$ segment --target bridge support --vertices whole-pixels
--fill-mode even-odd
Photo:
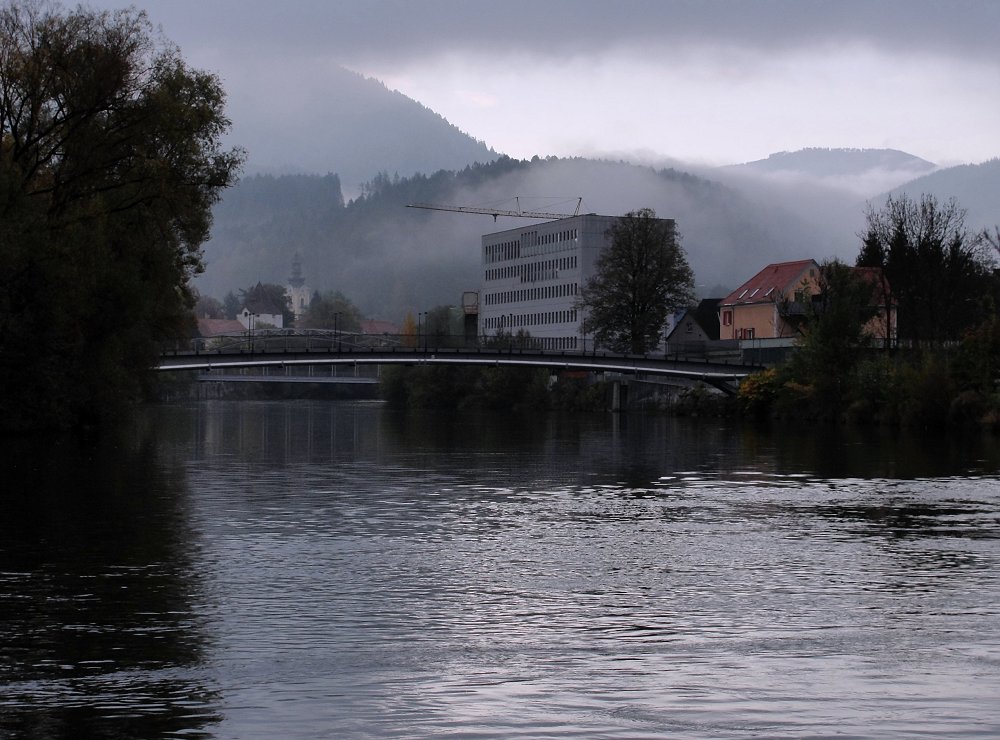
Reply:
[[[628,398],[628,385],[627,381],[619,380],[614,380],[612,387],[612,393],[611,408],[612,412],[620,412],[627,408]]]

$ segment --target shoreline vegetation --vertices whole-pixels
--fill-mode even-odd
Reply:
[[[1000,433],[1000,394],[993,379],[1000,368],[1000,321],[992,320],[955,346],[892,351],[870,350],[845,374],[842,366],[832,367],[828,373],[811,375],[803,369],[804,362],[794,354],[788,361],[747,377],[733,397],[705,387],[678,388],[667,386],[645,393],[630,392],[630,401],[623,411],[635,413],[663,413],[678,416],[735,417],[757,421],[779,420],[906,428],[979,427]],[[492,410],[516,413],[610,411],[613,381],[579,374],[552,376],[545,370],[512,368],[401,367],[384,370],[379,394],[391,409]],[[624,379],[633,389],[642,384]]]

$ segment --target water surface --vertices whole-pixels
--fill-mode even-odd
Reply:
[[[988,737],[1000,734],[1000,448],[991,437],[925,437],[831,429],[763,429],[716,421],[604,416],[535,420],[388,414],[377,403],[210,403],[156,408],[129,436],[91,448],[11,442],[3,469],[8,485],[0,521],[0,736],[25,737],[486,737]]]

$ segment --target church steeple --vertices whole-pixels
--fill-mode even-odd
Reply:
[[[289,285],[294,288],[300,288],[305,284],[305,280],[302,274],[300,253],[296,252],[292,261],[292,273],[288,280]]]
[[[292,309],[297,320],[302,317],[309,305],[311,297],[311,291],[306,287],[304,278],[302,272],[301,259],[300,254],[296,252],[292,261],[292,269],[291,276],[287,279],[286,293],[291,300]]]

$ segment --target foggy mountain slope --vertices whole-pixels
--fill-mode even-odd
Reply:
[[[937,165],[905,152],[891,149],[808,148],[792,152],[772,153],[768,158],[722,168],[720,172],[757,175],[769,181],[794,185],[802,183],[847,191],[865,197],[870,197],[933,171]]]
[[[444,169],[460,169],[471,163],[493,161],[498,155],[484,143],[473,138],[427,107],[374,79],[364,77],[341,67],[324,70],[322,82],[311,94],[321,96],[323,108],[328,111],[318,129],[314,119],[287,116],[279,104],[258,119],[240,121],[237,143],[248,151],[248,172],[277,173],[338,174],[345,189],[354,194],[360,185],[382,172],[404,176]],[[280,141],[275,139],[274,131],[281,131]],[[300,142],[309,142],[309,147],[302,147]],[[239,100],[232,103],[239,111]]]
[[[365,195],[342,205],[336,177],[252,177],[229,192],[217,211],[212,239],[205,245],[207,271],[197,279],[201,292],[217,297],[257,282],[285,282],[295,253],[301,253],[303,273],[311,289],[343,291],[370,317],[401,321],[404,316],[441,304],[458,304],[462,291],[479,289],[481,234],[529,225],[531,220],[442,212],[405,208],[414,202],[513,208],[512,197],[518,195],[523,209],[555,210],[539,196],[562,196],[567,202],[557,210],[572,213],[575,195],[584,197],[581,211],[613,215],[652,206],[661,217],[675,218],[699,286],[736,285],[768,262],[814,257],[841,256],[852,261],[857,249],[855,224],[843,224],[838,234],[821,233],[816,221],[797,211],[798,205],[780,197],[774,203],[757,193],[753,199],[733,187],[675,169],[656,170],[619,162],[551,158],[520,161],[502,157],[493,163],[405,178],[378,177],[367,186]]]
[[[963,165],[942,169],[906,183],[890,191],[895,195],[905,193],[915,200],[925,193],[933,194],[941,203],[954,197],[960,206],[967,210],[966,224],[970,229],[990,228],[1000,223],[1000,158],[995,158],[979,164]],[[876,208],[884,205],[887,196],[883,195],[872,200]]]

